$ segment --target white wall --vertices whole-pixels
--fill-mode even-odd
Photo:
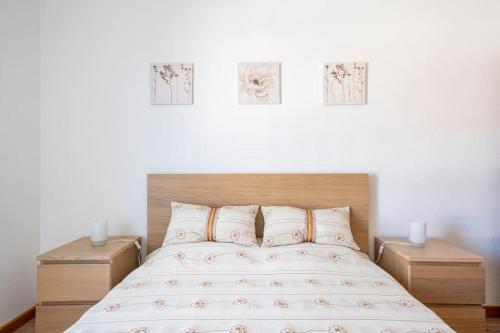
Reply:
[[[40,179],[39,112],[39,7],[38,0],[0,0],[0,214],[1,236],[0,251],[0,325],[31,306],[35,303],[35,278],[36,256],[39,250]]]
[[[500,304],[500,37],[500,1],[420,1],[244,0],[131,1],[42,0],[41,7],[41,98],[42,164],[41,245],[42,251],[87,233],[90,219],[107,218],[113,234],[146,234],[146,174],[152,172],[367,172],[371,173],[372,235],[406,235],[408,219],[425,219],[430,223],[430,235],[451,240],[488,257],[488,302]],[[368,100],[367,106],[322,106],[321,66],[325,62],[354,60],[369,61]],[[236,65],[239,61],[280,61],[282,65],[282,104],[277,106],[238,106]],[[194,62],[194,106],[150,106],[149,62]]]

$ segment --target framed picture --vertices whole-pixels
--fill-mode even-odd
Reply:
[[[151,103],[154,105],[172,105],[193,104],[193,63],[151,63],[151,79],[152,83],[151,88]]]
[[[238,66],[239,92],[239,104],[279,104],[281,100],[280,97],[280,63],[276,62],[253,62],[249,63],[239,63]]]
[[[357,62],[352,62],[348,63],[329,63],[325,64],[323,69],[324,89],[324,105],[347,105],[366,104],[366,83],[367,63]]]

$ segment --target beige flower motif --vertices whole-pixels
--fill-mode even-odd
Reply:
[[[178,252],[174,255],[175,259],[176,259],[180,261],[184,260],[185,256],[186,255],[182,252]]]
[[[268,254],[266,258],[267,261],[275,261],[278,257],[279,256],[275,253],[270,253],[272,254]]]
[[[308,255],[308,251],[304,250],[298,250],[297,253],[298,256],[303,256],[303,257]]]
[[[192,328],[189,328],[185,330],[184,329],[183,333],[197,333],[197,332],[196,330]]]
[[[230,238],[234,241],[238,241],[240,238],[240,231],[236,230],[232,230],[230,234]]]
[[[358,301],[357,306],[360,308],[366,309],[370,309],[373,308],[373,305],[370,303],[366,301]]]
[[[396,303],[401,307],[406,308],[412,308],[414,305],[411,301],[404,299],[400,300]]]
[[[200,288],[201,287],[206,287],[204,288],[212,286],[212,283],[209,281],[203,281],[199,283]]]
[[[272,213],[272,209],[270,209],[265,213],[265,217],[268,218],[270,217]]]
[[[341,233],[336,233],[334,236],[334,241],[337,243],[342,243],[345,239],[344,235]]]
[[[241,305],[246,304],[248,303],[247,299],[239,297],[239,298],[234,299],[232,303],[235,305]]]
[[[357,256],[361,261],[366,262],[370,262],[369,257],[368,259],[365,255],[357,254]]]
[[[428,333],[445,333],[445,331],[437,328],[432,328],[428,330]]]
[[[314,300],[314,302],[316,305],[323,306],[328,306],[330,305],[329,301],[323,298],[318,298]]]
[[[334,326],[330,326],[328,329],[328,333],[347,333],[347,331],[344,327],[336,325]]]
[[[157,306],[164,306],[165,304],[165,300],[160,298],[156,299],[152,302],[152,305]]]
[[[330,252],[328,256],[329,259],[334,262],[337,262],[341,260],[341,257],[337,254],[333,252]]]
[[[205,256],[204,260],[207,264],[211,264],[215,259],[216,258],[214,254],[209,254]]]
[[[205,303],[204,300],[200,299],[196,301],[191,304],[191,307],[194,308],[201,309],[205,307]]]
[[[152,259],[145,261],[143,264],[144,267],[150,267],[152,265],[153,261]]]
[[[167,285],[171,287],[176,286],[177,284],[177,280],[173,279],[169,279],[171,280],[168,280],[164,283]]]
[[[281,308],[288,308],[288,303],[285,301],[281,299],[276,299],[273,304],[278,307]]]
[[[383,330],[379,332],[381,333],[394,333],[394,331],[390,329],[383,329]]]
[[[208,207],[197,207],[196,209],[201,212],[207,211],[208,209]]]
[[[296,230],[292,232],[291,235],[293,239],[300,241],[304,239],[304,232],[301,230]]]
[[[390,285],[384,281],[376,281],[374,282],[376,286],[381,287],[386,287]]]
[[[138,327],[140,328],[135,328],[131,330],[131,333],[147,333],[147,328],[143,327]]]
[[[142,283],[138,282],[131,284],[126,286],[125,289],[136,289],[141,287]]]
[[[176,238],[180,240],[184,239],[186,235],[186,234],[185,230],[181,229],[177,230],[176,234]]]
[[[279,281],[271,281],[270,284],[270,286],[275,287],[281,287],[282,285],[283,284]]]
[[[112,304],[110,304],[106,306],[105,306],[104,310],[107,312],[118,311],[120,308],[120,304],[116,303]]]
[[[247,330],[245,326],[239,324],[237,325],[236,325],[232,327],[231,328],[230,332],[233,333],[247,333]]]
[[[243,251],[240,251],[236,253],[236,258],[240,259],[244,259],[247,258],[247,253]]]
[[[341,284],[342,286],[351,287],[353,286],[353,283],[351,281],[345,280],[340,282],[342,283]]]
[[[273,246],[274,242],[273,238],[271,237],[269,237],[264,240],[264,244],[267,246]]]
[[[316,285],[318,284],[317,280],[313,279],[307,279],[303,282],[305,282],[305,284],[312,285]]]
[[[248,283],[248,280],[244,278],[242,278],[235,281],[236,286],[237,285],[246,284]]]
[[[254,216],[257,214],[258,210],[258,209],[253,208],[249,210],[249,213]]]
[[[280,330],[280,333],[295,333],[295,330],[294,330],[290,328],[284,328]]]

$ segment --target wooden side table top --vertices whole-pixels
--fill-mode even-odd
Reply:
[[[112,242],[99,246],[95,246],[91,244],[90,237],[83,237],[37,256],[37,260],[44,262],[77,261],[110,261],[117,255],[131,246],[135,246],[134,241],[140,241],[142,237],[136,236],[116,236],[114,237],[109,237],[107,242]]]
[[[453,263],[484,263],[484,259],[483,257],[472,252],[456,246],[444,241],[432,238],[427,238],[425,245],[423,247],[419,247],[406,245],[392,244],[388,243],[384,245],[385,248],[389,248],[397,254],[410,262],[430,262]],[[376,250],[376,254],[378,254],[378,249],[382,242],[409,242],[407,238],[399,237],[375,237]]]

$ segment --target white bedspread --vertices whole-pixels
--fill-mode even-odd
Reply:
[[[154,253],[142,266],[133,272],[101,301],[93,307],[75,324],[66,332],[161,333],[246,333],[265,332],[288,333],[339,333],[366,332],[389,333],[447,333],[454,332],[431,311],[411,296],[389,275],[370,261],[362,254],[348,248],[307,243],[271,248],[249,247],[225,243],[205,242],[167,246]]]

